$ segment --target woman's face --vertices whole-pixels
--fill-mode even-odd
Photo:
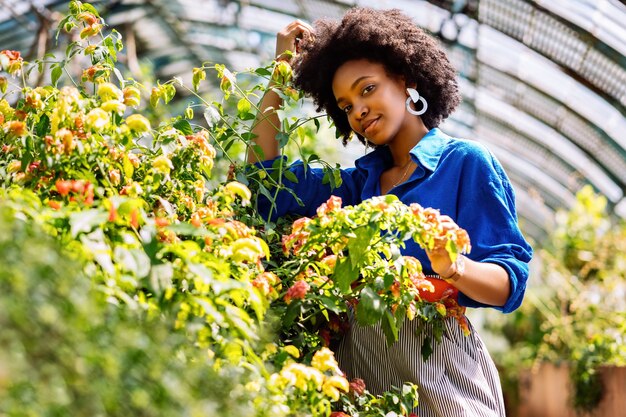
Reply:
[[[376,145],[386,144],[396,139],[400,134],[411,134],[412,128],[417,124],[417,118],[406,111],[405,106],[407,96],[405,82],[399,77],[390,77],[382,64],[369,61],[365,59],[348,61],[338,68],[333,77],[332,88],[339,108],[346,113],[350,125],[353,131],[363,136],[370,142]]]

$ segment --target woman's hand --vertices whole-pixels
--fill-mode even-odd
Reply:
[[[446,241],[442,241],[440,242],[436,242],[435,247],[431,250],[426,252],[431,263],[431,267],[434,272],[442,277],[450,277],[454,272],[454,268],[452,260],[445,248]],[[447,231],[459,229],[459,227],[449,216],[443,215],[440,218],[440,223],[443,229],[445,235]]]
[[[313,36],[314,28],[301,20],[295,20],[288,25],[277,34],[276,49],[276,60],[283,59],[289,61],[292,59],[284,52],[289,51],[297,54],[299,50],[298,44],[301,39],[307,39]]]

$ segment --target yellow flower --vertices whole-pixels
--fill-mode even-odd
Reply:
[[[74,135],[69,129],[65,128],[61,128],[55,133],[55,137],[60,140],[63,146],[63,152],[66,154],[70,154],[73,150],[75,146]]]
[[[88,45],[84,50],[85,55],[90,55],[94,54],[97,48],[97,45]]]
[[[98,85],[97,93],[103,101],[114,100],[122,100],[123,96],[122,92],[117,86],[109,82],[105,82]]]
[[[109,114],[103,110],[99,108],[95,108],[89,112],[86,116],[85,121],[86,125],[94,131],[99,132],[101,131],[109,124],[110,120]]]
[[[265,256],[268,252],[267,244],[264,241],[257,237],[250,237],[246,238],[237,239],[231,246],[232,255],[231,256],[232,260],[236,262],[257,262],[261,257]]]
[[[284,386],[285,385],[291,385],[303,391],[309,390],[309,382],[312,382],[313,387],[316,389],[320,389],[322,385],[324,378],[323,374],[315,368],[308,367],[305,365],[297,363],[290,363],[281,370],[280,375]]]
[[[93,36],[99,33],[102,29],[104,25],[99,23],[94,23],[83,28],[80,33],[80,38],[82,39]]]
[[[344,392],[349,392],[349,383],[344,377],[338,376],[332,376],[326,380],[323,384],[322,390],[325,395],[329,397],[334,401],[339,400],[340,394],[340,390]]]
[[[140,134],[150,131],[151,127],[148,119],[141,115],[137,114],[133,114],[126,118],[126,123],[132,131],[133,130],[135,133]]]
[[[125,112],[126,107],[121,101],[117,100],[109,100],[105,102],[99,107],[108,112],[113,112],[113,111],[121,115]]]
[[[139,106],[140,102],[140,92],[137,88],[132,86],[128,86],[123,89],[123,101],[125,105],[133,107]]]
[[[7,171],[8,173],[12,173],[19,172],[21,168],[21,162],[18,160],[13,160],[8,164]]]
[[[14,110],[5,99],[1,99],[0,102],[0,114],[4,115],[6,119],[8,119],[12,117],[14,113]]]
[[[174,167],[171,161],[168,157],[162,155],[156,158],[155,158],[152,164],[152,167],[157,171],[166,175],[169,175],[170,171],[175,168]]]
[[[298,358],[300,357],[300,353],[298,349],[294,346],[292,345],[288,345],[283,348],[291,357]]]
[[[233,195],[239,196],[242,200],[242,205],[245,206],[249,204],[251,197],[251,193],[249,189],[243,184],[236,181],[233,181],[225,185],[225,190],[229,193]]]
[[[334,357],[334,353],[326,347],[324,347],[317,351],[312,358],[311,365],[321,371],[331,370],[335,373],[341,374],[338,364]]]

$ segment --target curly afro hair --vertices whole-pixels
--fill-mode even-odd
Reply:
[[[315,36],[302,42],[300,46],[301,52],[294,60],[294,85],[312,97],[318,111],[324,110],[332,119],[345,145],[350,139],[352,131],[346,115],[337,105],[332,89],[332,80],[337,69],[348,60],[364,59],[383,64],[389,76],[399,76],[404,78],[409,85],[415,83],[419,92],[428,102],[428,111],[420,117],[428,129],[436,128],[460,104],[460,95],[455,70],[435,39],[416,26],[410,18],[399,10],[379,10],[368,8],[351,8],[340,21],[327,19],[321,19],[314,22]],[[367,145],[365,138],[357,134],[360,141]]]

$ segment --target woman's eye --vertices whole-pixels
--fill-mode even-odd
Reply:
[[[374,85],[370,85],[366,86],[363,90],[363,94],[366,94],[372,91],[375,87]]]
[[[343,110],[345,113],[349,113],[350,109],[351,111],[352,106],[347,106],[343,108]]]

